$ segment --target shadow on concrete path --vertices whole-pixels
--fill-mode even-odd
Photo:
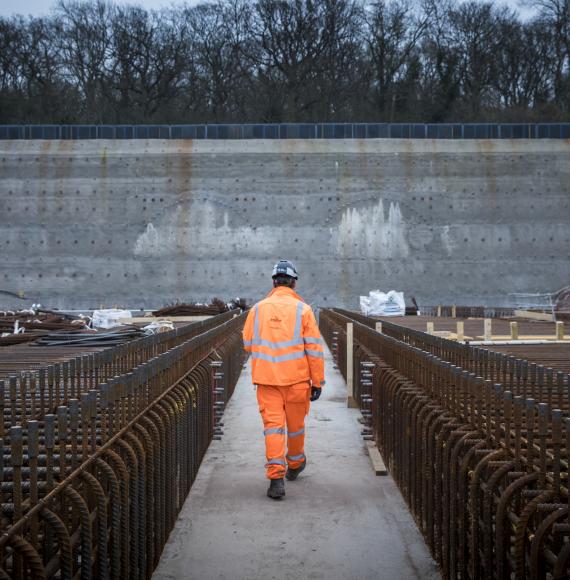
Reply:
[[[374,476],[360,433],[359,411],[345,407],[346,387],[327,351],[326,368],[327,385],[320,400],[313,403],[307,423],[306,453],[309,465],[296,482],[286,482],[286,499],[276,502],[266,497],[267,481],[264,476],[264,441],[249,364],[243,372],[224,417],[225,431],[222,441],[214,441],[211,445],[154,574],[153,580],[212,579],[242,580],[273,579],[345,579],[356,580],[435,579],[441,576],[392,478]]]

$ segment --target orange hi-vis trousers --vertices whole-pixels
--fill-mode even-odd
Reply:
[[[278,479],[284,477],[288,466],[296,470],[305,460],[304,450],[305,430],[305,417],[308,413],[310,405],[310,385],[308,381],[293,385],[285,386],[257,385],[257,397],[263,422],[266,447],[266,474],[269,479]]]

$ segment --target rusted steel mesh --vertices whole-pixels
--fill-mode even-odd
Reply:
[[[23,372],[0,382],[0,425],[2,514],[0,544],[0,577],[21,580],[31,578],[122,578],[150,578],[209,443],[218,432],[217,420],[232,393],[243,364],[241,330],[245,317],[228,313],[214,318],[56,365],[50,365],[32,373]]]
[[[471,347],[389,323],[383,323],[382,333],[374,330],[375,321],[346,311],[323,310],[320,315],[321,330],[334,355],[340,371],[346,376],[346,323],[354,324],[354,365],[355,397],[371,414],[371,433],[446,579],[567,578],[570,571],[570,521],[568,485],[568,457],[570,449],[570,383],[568,374],[499,353]]]

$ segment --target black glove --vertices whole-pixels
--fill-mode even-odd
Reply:
[[[310,401],[312,402],[318,400],[321,394],[321,388],[319,388],[312,386],[311,388],[311,392]]]

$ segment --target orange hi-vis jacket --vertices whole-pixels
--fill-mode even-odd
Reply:
[[[306,304],[295,291],[288,287],[280,286],[273,289],[266,298],[257,303],[249,312],[243,332],[244,348],[251,353],[253,383],[260,385],[286,386],[309,381],[316,387],[322,387],[324,383],[324,363],[323,342],[311,307]]]

